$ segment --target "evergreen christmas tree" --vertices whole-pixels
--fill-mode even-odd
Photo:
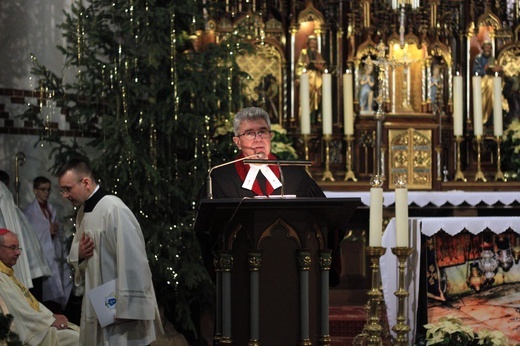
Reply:
[[[194,34],[204,32],[203,13],[220,11],[219,7],[203,8],[200,1],[93,0],[86,2],[77,0],[72,5],[61,28],[66,42],[60,49],[66,57],[67,63],[61,76],[41,65],[35,56],[33,73],[40,77],[40,90],[67,111],[67,118],[75,132],[96,138],[89,144],[100,156],[90,158],[103,187],[122,198],[137,215],[144,232],[159,305],[165,308],[167,318],[189,339],[196,338],[197,327],[195,322],[200,310],[211,307],[214,295],[212,283],[204,266],[196,236],[192,229],[198,200],[210,166],[228,159],[233,151],[229,134],[216,134],[215,129],[224,123],[228,128],[232,110],[240,108],[242,83],[246,76],[235,63],[235,56],[248,51],[241,32],[233,32],[219,44],[199,45],[200,39]],[[86,150],[74,139],[46,135],[41,138],[54,143],[55,169],[72,156],[85,155]],[[31,107],[24,116],[40,123],[42,130],[45,126],[38,107]]]

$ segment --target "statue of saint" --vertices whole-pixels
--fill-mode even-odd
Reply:
[[[372,112],[373,108],[373,98],[374,90],[373,90],[375,83],[375,78],[373,75],[373,64],[369,58],[368,61],[365,65],[365,72],[360,78],[359,85],[360,83],[360,112],[364,113],[368,113]]]
[[[494,56],[492,54],[492,45],[490,41],[484,41],[481,46],[482,50],[481,54],[477,55],[474,61],[473,74],[476,75],[481,76],[482,106],[483,110],[482,115],[483,124],[486,124],[490,118],[493,108],[493,77],[497,73],[502,72],[502,67],[496,64]]]
[[[299,82],[299,77],[305,71],[309,77],[309,82],[310,106],[311,118],[315,121],[319,112],[321,102],[322,82],[322,74],[325,68],[325,62],[321,54],[318,50],[318,41],[316,36],[310,35],[307,39],[307,48],[302,49],[297,64],[296,72],[297,78],[297,82]]]

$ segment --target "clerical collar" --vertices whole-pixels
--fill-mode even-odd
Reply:
[[[98,186],[95,191],[84,203],[84,212],[92,212],[94,208],[101,199],[108,194],[105,190],[98,185]]]

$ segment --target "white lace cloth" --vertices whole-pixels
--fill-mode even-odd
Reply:
[[[466,203],[472,206],[482,203],[489,205],[494,205],[499,202],[505,205],[509,205],[515,202],[520,202],[520,195],[519,191],[509,192],[474,191],[470,192],[455,190],[450,191],[408,191],[408,200],[409,204],[413,203],[421,207],[423,207],[431,203],[436,206],[442,206],[448,204],[456,206]],[[347,192],[325,191],[327,197],[343,198],[354,197],[359,197],[364,205],[370,206],[370,194],[368,191],[364,192]],[[395,204],[395,194],[393,191],[383,192],[383,205],[386,207]]]

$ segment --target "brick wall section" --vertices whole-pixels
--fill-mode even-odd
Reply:
[[[62,107],[52,106],[52,102],[48,102],[45,94],[43,100],[39,91],[0,88],[0,134],[40,135],[46,130],[53,131],[59,131],[59,136],[70,137],[92,137],[92,135],[79,131],[70,128],[70,124],[67,118],[67,109]],[[47,113],[41,117],[45,117],[49,126],[46,129],[39,127],[31,121],[20,118],[20,115],[24,113],[29,107],[33,107],[39,110],[40,105],[44,105]]]

